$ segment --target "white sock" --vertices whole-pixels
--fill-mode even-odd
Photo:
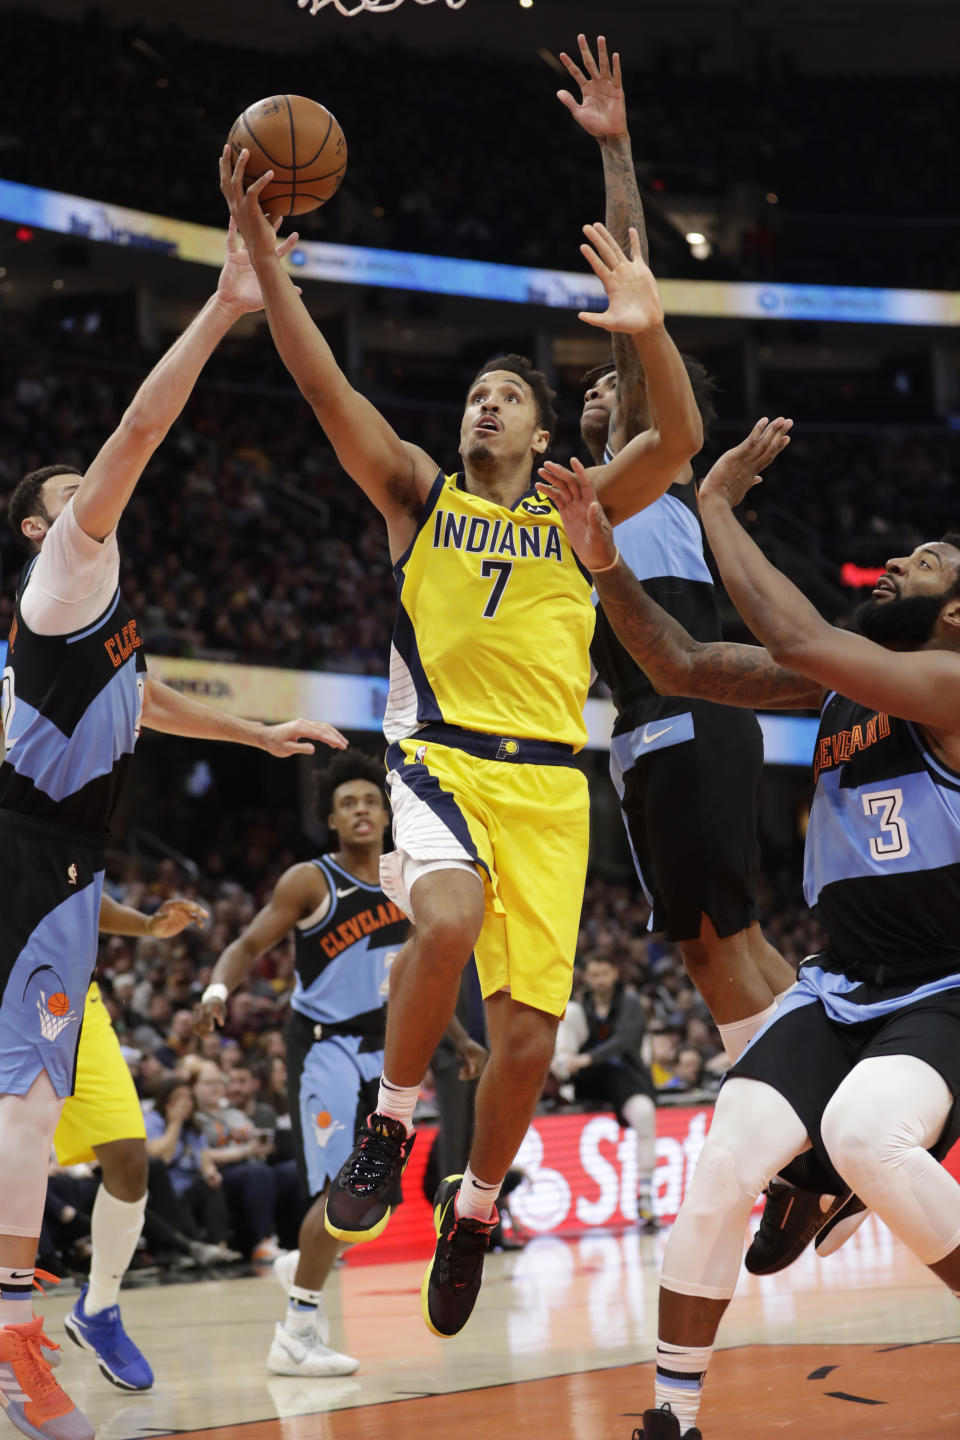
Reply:
[[[293,1284],[290,1290],[288,1308],[284,1327],[293,1334],[300,1334],[315,1328],[320,1320],[326,1321],[326,1310],[322,1291],[310,1289]]]
[[[142,1230],[147,1201],[146,1194],[134,1202],[126,1202],[113,1197],[102,1182],[95,1198],[91,1219],[91,1241],[92,1249],[89,1285],[83,1306],[86,1315],[93,1315],[117,1303],[122,1278],[132,1259]]]
[[[699,1410],[703,1383],[714,1347],[681,1347],[662,1341],[658,1338],[655,1380],[655,1404],[657,1408],[668,1403],[680,1424],[681,1436],[695,1426]]]
[[[27,1324],[33,1320],[33,1284],[34,1270],[32,1266],[0,1267],[0,1326]]]
[[[496,1199],[502,1184],[502,1179],[494,1184],[479,1180],[468,1165],[462,1179],[455,1203],[456,1214],[463,1218],[472,1218],[486,1222],[492,1218]]]
[[[402,1087],[395,1085],[382,1074],[380,1084],[376,1109],[378,1113],[386,1115],[404,1123],[408,1136],[413,1133],[412,1119],[420,1091],[420,1086]]]
[[[728,1057],[732,1066],[738,1060],[750,1041],[776,1012],[777,1006],[775,1001],[764,1010],[741,1020],[717,1026]]]

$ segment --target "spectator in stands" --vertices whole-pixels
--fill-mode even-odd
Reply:
[[[658,1228],[652,1205],[652,1182],[655,1165],[655,1114],[652,1081],[640,1057],[646,1023],[644,1010],[637,995],[624,987],[616,965],[600,953],[588,958],[585,968],[586,988],[581,1001],[571,1001],[559,1026],[552,1072],[562,1082],[572,1082],[575,1098],[612,1105],[622,1126],[634,1130],[637,1145],[638,1219],[642,1231],[650,1233]]]
[[[170,1032],[165,1041],[154,1049],[153,1053],[167,1069],[174,1069],[185,1055],[196,1053],[198,1048],[197,1037],[194,1032],[192,1010],[177,1010],[172,1017]]]
[[[188,1081],[180,1075],[171,1075],[161,1082],[155,1095],[153,1108],[145,1112],[148,1157],[165,1163],[172,1191],[177,1203],[172,1215],[166,1217],[176,1229],[191,1237],[226,1249],[227,1213],[220,1174],[211,1157],[208,1141],[197,1123],[193,1090]]]

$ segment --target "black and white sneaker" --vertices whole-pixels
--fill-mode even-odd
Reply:
[[[754,1275],[766,1275],[779,1272],[794,1262],[818,1234],[839,1215],[852,1197],[849,1190],[840,1196],[832,1197],[832,1202],[826,1210],[821,1208],[821,1198],[818,1194],[798,1189],[779,1177],[774,1177],[767,1186],[765,1208],[757,1231],[744,1259],[745,1268]]]
[[[408,1136],[403,1122],[375,1111],[365,1121],[354,1149],[331,1185],[325,1208],[324,1224],[327,1231],[340,1240],[350,1243],[374,1240],[386,1227],[415,1138],[415,1132]]]

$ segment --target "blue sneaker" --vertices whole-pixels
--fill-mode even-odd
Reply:
[[[89,1287],[85,1284],[70,1314],[65,1317],[64,1324],[67,1333],[73,1342],[96,1356],[100,1370],[106,1378],[121,1389],[129,1391],[144,1391],[150,1389],[155,1381],[152,1369],[141,1352],[124,1330],[118,1305],[111,1306],[93,1316],[85,1315],[84,1302]]]

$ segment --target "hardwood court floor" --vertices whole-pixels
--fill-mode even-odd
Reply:
[[[542,1238],[519,1254],[491,1257],[477,1311],[463,1335],[445,1343],[428,1333],[419,1314],[420,1262],[340,1269],[329,1287],[335,1344],[362,1361],[356,1376],[326,1380],[271,1377],[263,1367],[273,1328],[286,1303],[271,1277],[127,1290],[121,1295],[125,1322],[153,1365],[158,1380],[152,1392],[138,1396],[116,1391],[65,1337],[61,1320],[73,1297],[49,1297],[45,1303],[50,1337],[66,1342],[60,1379],[106,1440],[140,1440],[159,1435],[205,1432],[209,1440],[476,1440],[529,1435],[552,1440],[628,1440],[651,1396],[658,1268],[664,1239],[599,1233],[571,1243]],[[936,1440],[960,1436],[960,1309],[948,1292],[871,1218],[847,1246],[826,1262],[809,1253],[783,1275],[757,1280],[744,1274],[721,1335],[702,1414],[705,1440],[754,1440],[771,1435],[790,1440],[863,1440],[897,1436]]]

